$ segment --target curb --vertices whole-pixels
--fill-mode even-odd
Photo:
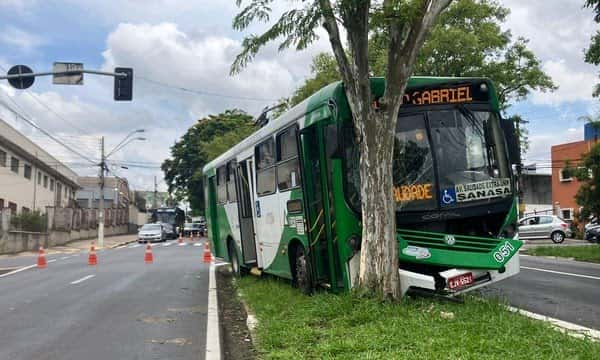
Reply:
[[[537,320],[539,320],[550,323],[553,328],[570,336],[582,339],[588,339],[592,341],[600,341],[600,331],[565,321],[550,317],[511,306],[506,306],[506,309],[511,312],[518,313],[524,316]]]
[[[129,244],[135,242],[137,242],[137,239],[133,239],[135,240],[127,241],[123,242],[112,245],[108,247],[108,248],[112,249],[117,247]]]

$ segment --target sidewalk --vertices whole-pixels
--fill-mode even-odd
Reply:
[[[97,250],[103,249],[97,246],[97,239],[88,239],[86,240],[79,240],[71,242],[65,245],[53,247],[46,249],[46,254],[65,253],[74,253],[82,251],[88,251],[93,240],[96,245]],[[104,238],[104,248],[113,248],[125,244],[133,242],[137,240],[137,234],[126,234],[124,235],[117,235]],[[39,253],[36,251],[26,251],[15,254],[8,254],[0,255],[0,259],[11,258],[22,256],[35,256]]]

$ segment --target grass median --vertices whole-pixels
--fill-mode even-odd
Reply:
[[[539,256],[552,256],[568,258],[572,258],[579,261],[583,261],[600,263],[600,245],[586,245],[582,246],[549,246],[529,248],[525,254]]]
[[[372,299],[360,298],[352,294],[340,294],[320,293],[310,297],[302,295],[285,281],[246,277],[237,281],[237,286],[244,300],[260,320],[256,330],[257,340],[255,346],[261,358],[270,359],[596,359],[600,351],[600,343],[573,337],[553,329],[547,324],[507,311],[500,302],[469,297],[461,305],[438,300],[405,298],[401,303],[387,303]]]

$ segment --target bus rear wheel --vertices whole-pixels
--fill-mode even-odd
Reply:
[[[299,289],[303,294],[308,295],[312,294],[313,290],[312,272],[310,262],[302,247],[299,247],[296,254],[296,262],[295,266],[296,268],[296,284]]]
[[[229,257],[231,264],[232,271],[235,277],[241,277],[242,273],[242,272],[237,254],[237,253],[234,246],[232,242],[228,242],[228,251]]]

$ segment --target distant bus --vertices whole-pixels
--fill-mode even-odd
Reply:
[[[159,222],[166,223],[171,225],[175,233],[179,233],[183,231],[183,226],[185,222],[185,211],[178,207],[163,207],[159,208],[150,210],[151,216],[151,222]]]
[[[396,128],[393,175],[401,285],[403,293],[410,289],[453,295],[480,287],[517,274],[519,270],[518,250],[522,244],[517,238],[517,193],[512,164],[519,164],[519,151],[512,122],[501,118],[496,91],[492,82],[484,78],[453,78],[413,77],[408,85]],[[291,280],[306,294],[318,287],[339,291],[351,290],[357,279],[361,247],[359,152],[354,135],[350,111],[342,83],[337,82],[326,87],[264,126],[204,167],[207,226],[214,255],[232,262],[234,272],[268,273]],[[383,95],[384,79],[372,78],[371,85],[375,99]]]

